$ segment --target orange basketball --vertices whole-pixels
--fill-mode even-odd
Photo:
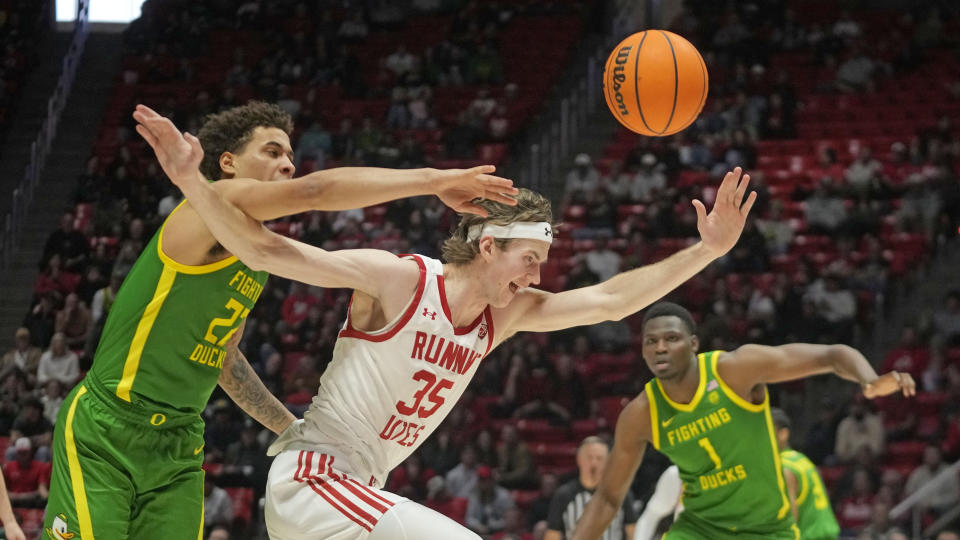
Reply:
[[[679,35],[664,30],[648,30],[631,35],[618,44],[608,58],[604,70],[603,83],[605,100],[610,110],[620,123],[638,134],[650,136],[664,136],[676,133],[686,128],[698,117],[708,95],[708,73],[701,55],[691,43]]]

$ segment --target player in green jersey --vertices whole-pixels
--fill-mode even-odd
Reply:
[[[44,527],[48,537],[117,540],[202,538],[203,478],[203,423],[200,415],[217,383],[249,415],[277,434],[295,419],[266,388],[236,347],[245,319],[262,292],[268,273],[251,269],[219,245],[189,201],[177,207],[145,248],[123,284],[110,311],[89,373],[66,398],[55,426],[53,471]],[[259,221],[312,210],[339,210],[361,207],[403,197],[433,194],[460,212],[485,213],[471,201],[477,196],[512,204],[512,182],[488,175],[494,167],[444,171],[430,169],[402,170],[347,168],[323,170],[295,179],[289,135],[293,126],[290,116],[276,106],[255,101],[208,117],[199,135],[206,151],[201,170],[217,192]],[[160,116],[141,105],[134,114],[139,121]]]
[[[789,416],[780,408],[771,408],[771,415],[780,451],[784,477],[792,512],[804,540],[837,540],[841,531],[833,512],[821,478],[815,465],[803,454],[791,448],[789,443],[791,423]]]
[[[879,377],[861,353],[845,345],[788,344],[776,347],[748,344],[730,352],[716,351],[697,354],[699,344],[692,315],[679,305],[665,302],[652,306],[644,316],[642,356],[655,377],[621,413],[616,426],[614,446],[601,482],[573,534],[573,540],[596,540],[619,509],[649,442],[678,466],[683,485],[683,512],[665,536],[665,540],[799,539],[799,533],[790,514],[777,443],[771,417],[766,384],[797,379],[828,372],[861,384],[865,396],[871,398],[901,392],[907,397],[915,394],[915,384],[908,373],[891,372]]]

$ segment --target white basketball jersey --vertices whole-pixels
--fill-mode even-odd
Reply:
[[[384,328],[375,332],[363,332],[352,327],[349,311],[333,352],[333,358],[320,380],[320,387],[294,440],[280,441],[271,448],[271,454],[283,449],[330,449],[349,461],[356,475],[382,486],[388,473],[417,449],[435,430],[461,397],[493,343],[493,323],[489,306],[467,327],[457,328],[453,326],[445,294],[441,261],[413,254],[420,268],[420,277],[416,292],[405,310]]]

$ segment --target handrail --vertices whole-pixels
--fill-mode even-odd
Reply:
[[[25,167],[24,175],[19,184],[12,192],[12,206],[10,212],[5,216],[3,229],[0,233],[0,268],[7,269],[12,262],[14,253],[19,246],[23,225],[56,133],[63,110],[70,94],[89,30],[89,0],[78,0],[72,40],[69,49],[63,58],[61,73],[56,86],[47,103],[47,113],[35,140],[31,143],[29,163]]]
[[[589,56],[581,74],[554,111],[547,111],[554,118],[541,131],[538,136],[531,137],[533,143],[522,150],[519,161],[522,165],[519,176],[523,185],[537,191],[549,191],[550,183],[556,179],[563,160],[577,144],[587,119],[601,104],[603,65],[607,55],[617,41],[637,29],[632,27],[639,18],[639,2],[632,0],[621,0],[616,7],[618,12],[608,30],[599,49]]]
[[[956,482],[959,474],[960,476],[960,460],[958,460],[939,473],[915,492],[906,498],[890,510],[889,515],[891,519],[898,520],[906,514],[909,510],[913,509],[912,524],[914,538],[919,538],[921,533],[921,519],[920,510],[916,505],[922,500],[937,490],[943,484],[949,481]]]

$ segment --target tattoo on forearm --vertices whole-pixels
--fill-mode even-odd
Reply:
[[[222,372],[220,384],[234,401],[256,420],[272,430],[279,433],[293,419],[293,415],[288,411],[276,397],[272,395],[256,374],[243,354],[237,348],[227,348],[227,362],[230,370]]]

